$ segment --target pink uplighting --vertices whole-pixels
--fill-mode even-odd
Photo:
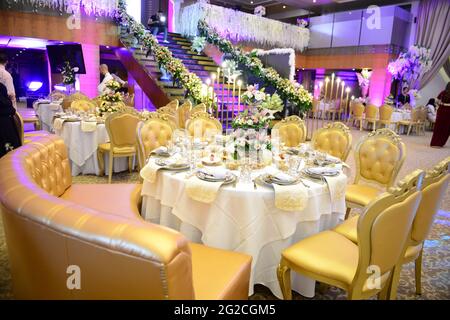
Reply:
[[[175,21],[173,20],[175,20],[174,16],[175,12],[174,8],[174,4],[173,0],[169,0],[168,3],[168,31],[170,32],[174,32],[175,30],[175,24],[174,26]]]

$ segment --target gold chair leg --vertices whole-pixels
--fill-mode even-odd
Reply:
[[[364,120],[360,119],[360,131],[362,131],[363,127],[363,121]]]
[[[397,290],[399,282],[402,265],[400,262],[399,264],[394,267],[393,274],[391,278],[391,280],[389,284],[385,284],[389,286],[387,297],[388,300],[395,300],[397,296]]]
[[[291,282],[290,273],[290,268],[287,266],[283,264],[283,259],[277,269],[277,275],[279,283],[283,296],[284,300],[292,300]]]
[[[133,156],[129,156],[131,157],[128,157],[128,163],[129,173],[132,173],[133,161]]]
[[[349,216],[352,209],[348,207],[346,210],[345,219],[346,220],[347,220]]]
[[[97,151],[97,155],[99,167],[99,176],[104,176],[105,172],[104,171],[104,157],[103,152],[98,149]]]
[[[422,265],[422,261],[423,249],[422,249],[418,257],[415,261],[415,279],[416,293],[417,295],[421,295],[422,294],[421,285],[421,281]]]
[[[407,136],[409,136],[411,131],[412,127],[410,124],[408,127]]]
[[[109,170],[108,175],[108,182],[110,185],[112,181],[113,165],[113,161],[114,163],[113,158],[114,160],[113,156],[113,153],[114,152],[110,151],[109,156],[109,165],[108,172]]]

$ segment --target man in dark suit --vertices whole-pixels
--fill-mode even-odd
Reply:
[[[167,37],[168,35],[167,19],[165,15],[164,16],[161,10],[156,13],[156,14],[152,15],[148,21],[148,26],[150,30],[155,37],[160,31],[161,29],[164,33],[164,37],[163,41],[164,43],[168,43]]]

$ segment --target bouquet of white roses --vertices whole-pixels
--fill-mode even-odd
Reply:
[[[102,101],[100,105],[101,106],[96,109],[97,113],[100,117],[104,115],[110,113],[118,112],[121,106],[119,104],[110,102],[108,101]]]
[[[118,90],[122,87],[120,83],[113,79],[111,80],[109,80],[106,84],[106,88],[107,88],[111,91],[115,93]]]
[[[67,85],[70,85],[75,83],[75,73],[79,71],[79,68],[77,67],[71,67],[69,61],[65,61],[64,67],[60,68],[62,77],[63,77],[63,83]]]
[[[266,99],[266,93],[264,92],[264,88],[260,90],[258,90],[258,86],[253,85],[249,85],[251,86],[248,86],[246,91],[242,94],[241,98],[243,103],[245,104],[252,105],[257,105],[263,103]]]

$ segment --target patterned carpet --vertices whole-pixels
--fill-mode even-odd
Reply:
[[[424,250],[422,276],[422,296],[415,295],[414,267],[413,263],[408,264],[403,267],[398,292],[398,299],[407,300],[450,299],[450,193],[450,187],[446,193],[439,212]],[[444,149],[433,149],[428,146],[431,135],[428,131],[425,136],[401,136],[407,147],[407,158],[399,175],[399,179],[416,168],[426,169],[445,157],[450,156],[450,147],[448,143]],[[11,279],[2,220],[0,218],[0,299],[12,299]],[[315,300],[345,299],[345,294],[342,290],[330,287],[320,291],[317,285]],[[276,299],[268,289],[261,285],[255,285],[255,295],[249,297],[253,300],[261,300]],[[138,182],[138,173],[120,173],[113,176],[113,183]],[[85,176],[80,176],[73,179],[73,183],[107,183],[107,177]],[[352,130],[354,145],[360,137],[368,133]],[[347,161],[350,166],[354,168],[354,160],[352,154]],[[294,294],[294,299],[306,299],[298,294]],[[354,173],[350,172],[350,182]]]

